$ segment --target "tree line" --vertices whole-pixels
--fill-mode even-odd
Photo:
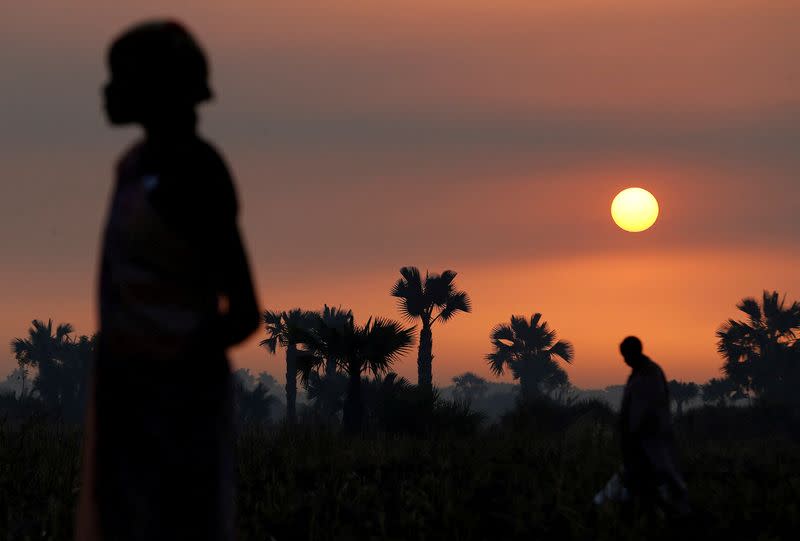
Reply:
[[[331,424],[341,423],[346,430],[355,433],[372,424],[397,423],[401,410],[424,419],[434,408],[467,417],[470,405],[485,395],[488,381],[470,371],[453,378],[455,402],[445,403],[433,385],[433,328],[471,310],[470,297],[455,286],[456,271],[422,274],[417,267],[404,267],[389,294],[396,298],[399,313],[410,325],[385,317],[369,317],[365,323],[357,323],[350,309],[326,306],[317,311],[296,308],[284,311],[267,310],[262,314],[265,336],[259,345],[274,355],[281,349],[285,355],[285,417],[289,424],[297,422],[297,384],[303,387],[318,419]],[[775,403],[798,402],[795,390],[800,382],[800,304],[765,290],[760,300],[745,297],[736,307],[747,317],[725,321],[716,334],[717,348],[723,360],[721,376],[701,385],[673,380],[668,384],[679,415],[688,401],[701,397],[704,402],[723,406],[742,398]],[[66,420],[79,421],[86,400],[88,373],[97,340],[96,336],[76,335],[72,325],[34,320],[25,338],[15,338],[10,345],[19,367],[9,377],[18,380],[20,400],[37,401],[47,411],[58,412]],[[568,376],[561,363],[572,363],[575,349],[569,340],[561,340],[539,312],[529,317],[513,314],[508,322],[498,323],[489,333],[490,352],[484,356],[490,373],[499,377],[508,371],[519,384],[519,397],[525,402],[550,397],[566,402],[575,399]],[[278,383],[267,373],[260,374],[258,383],[247,371],[239,371],[237,378],[237,410],[244,421],[269,419],[277,398],[270,392]],[[417,345],[417,381],[415,385],[393,372],[393,366]]]

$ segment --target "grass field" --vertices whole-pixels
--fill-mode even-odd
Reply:
[[[377,434],[354,438],[315,428],[243,428],[238,441],[238,539],[355,539],[462,540],[519,539],[794,539],[800,529],[800,442],[782,433],[759,434],[763,424],[753,412],[710,409],[682,419],[677,428],[681,462],[689,486],[694,515],[681,523],[668,523],[660,516],[627,520],[616,506],[595,509],[590,499],[617,467],[619,458],[612,424],[582,414],[557,431],[506,425],[489,427],[467,435],[452,434],[426,438]],[[74,508],[78,497],[79,431],[32,419],[19,425],[0,423],[0,539],[71,539]],[[711,417],[717,430],[706,428]]]

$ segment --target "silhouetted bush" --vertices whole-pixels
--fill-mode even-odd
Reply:
[[[800,407],[793,405],[756,402],[752,407],[706,406],[688,411],[674,423],[678,434],[688,440],[705,439],[740,441],[767,439],[788,439],[800,442]]]
[[[271,414],[273,403],[277,400],[269,392],[263,384],[259,383],[252,389],[248,389],[240,382],[235,382],[234,387],[234,400],[237,423],[241,426],[252,424],[268,425],[272,422]]]
[[[519,398],[514,408],[502,417],[500,422],[503,427],[516,431],[527,431],[531,433],[550,435],[563,432],[579,420],[584,423],[594,423],[608,426],[612,426],[616,416],[607,403],[601,400],[588,400],[580,401],[570,405],[561,404],[546,396],[542,395],[526,400]]]
[[[47,416],[48,412],[43,402],[37,398],[29,396],[23,397],[16,396],[12,394],[0,394],[0,422],[6,422],[14,425],[32,418],[43,418]]]

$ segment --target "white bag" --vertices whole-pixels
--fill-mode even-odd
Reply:
[[[621,475],[617,471],[610,479],[604,487],[594,496],[593,501],[595,505],[601,505],[607,502],[625,502],[629,500],[630,496],[629,490],[624,485]]]

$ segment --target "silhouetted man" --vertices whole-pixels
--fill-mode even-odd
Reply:
[[[623,483],[635,500],[639,501],[646,509],[657,505],[670,512],[684,513],[688,511],[685,484],[675,462],[673,436],[670,415],[670,403],[666,378],[661,368],[643,353],[642,343],[637,337],[629,336],[620,343],[620,350],[625,362],[632,370],[625,387],[620,414],[620,431],[623,461]]]
[[[231,178],[223,159],[196,131],[196,105],[211,98],[205,55],[186,29],[177,23],[159,21],[139,25],[122,34],[111,46],[109,56],[110,80],[105,88],[105,109],[112,125],[141,124],[146,137],[132,146],[117,163],[115,186],[103,241],[99,285],[100,332],[87,425],[83,486],[79,517],[79,539],[89,539],[98,532],[103,540],[225,540],[233,538],[233,484],[232,383],[226,348],[245,339],[259,326],[259,312],[237,224],[237,202]]]

